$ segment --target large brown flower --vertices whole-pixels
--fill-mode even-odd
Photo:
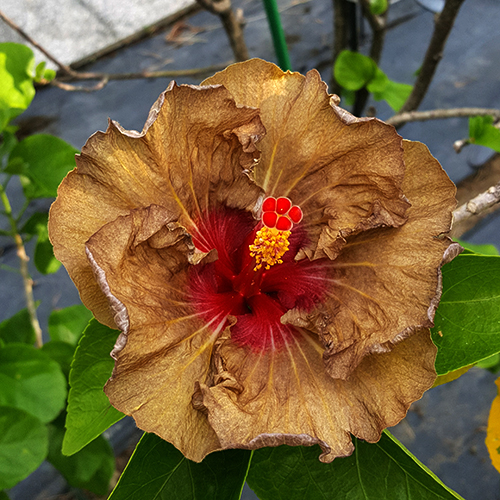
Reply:
[[[106,132],[93,134],[77,158],[77,168],[64,179],[50,214],[49,230],[56,257],[65,265],[84,302],[100,322],[122,330],[112,354],[117,363],[105,391],[114,407],[134,417],[139,428],[158,434],[196,462],[217,449],[320,444],[324,462],[353,453],[351,434],[371,442],[379,440],[382,429],[400,422],[409,407],[434,381],[435,348],[428,335],[440,293],[440,265],[456,251],[446,236],[455,204],[453,184],[423,144],[403,141],[393,128],[376,119],[357,119],[339,107],[314,69],[305,76],[287,72],[259,59],[230,66],[197,87],[171,84],[154,105],[142,133],[127,131],[111,120]]]

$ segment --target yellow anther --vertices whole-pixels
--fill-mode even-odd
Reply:
[[[250,255],[256,259],[256,265],[254,269],[256,271],[265,265],[265,269],[269,269],[272,265],[284,263],[281,258],[289,248],[289,243],[288,238],[292,231],[281,231],[275,228],[271,228],[264,226],[257,233],[253,244],[249,246],[250,251]]]

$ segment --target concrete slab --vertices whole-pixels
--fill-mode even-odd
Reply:
[[[148,0],[147,6],[140,0],[2,0],[1,10],[44,48],[65,64],[71,64],[86,58],[95,53],[114,46],[127,38],[166,22],[180,12],[188,10],[196,5],[195,0]],[[0,41],[26,42],[19,34],[0,21]],[[48,60],[44,55],[37,51],[37,60]],[[50,61],[48,67],[56,67]]]

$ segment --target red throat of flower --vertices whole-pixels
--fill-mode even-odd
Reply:
[[[234,342],[247,346],[256,351],[279,348],[292,340],[297,333],[293,326],[281,324],[281,317],[289,310],[294,308],[309,311],[325,296],[327,260],[319,260],[312,262],[307,259],[294,261],[298,251],[308,242],[305,230],[298,225],[303,217],[302,210],[285,197],[278,198],[268,197],[263,201],[261,222],[257,224],[248,212],[226,208],[206,214],[197,221],[193,237],[195,246],[204,253],[215,247],[218,253],[218,260],[203,266],[193,266],[190,275],[190,299],[197,311],[216,333],[229,324],[228,317],[233,315],[237,321],[231,328],[231,337]]]

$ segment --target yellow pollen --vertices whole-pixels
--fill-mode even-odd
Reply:
[[[292,231],[281,231],[275,228],[269,228],[264,225],[257,233],[253,244],[249,246],[251,257],[255,257],[256,261],[256,265],[253,271],[256,271],[265,265],[265,269],[269,269],[272,265],[284,263],[281,258],[289,248],[289,243],[288,238]]]

